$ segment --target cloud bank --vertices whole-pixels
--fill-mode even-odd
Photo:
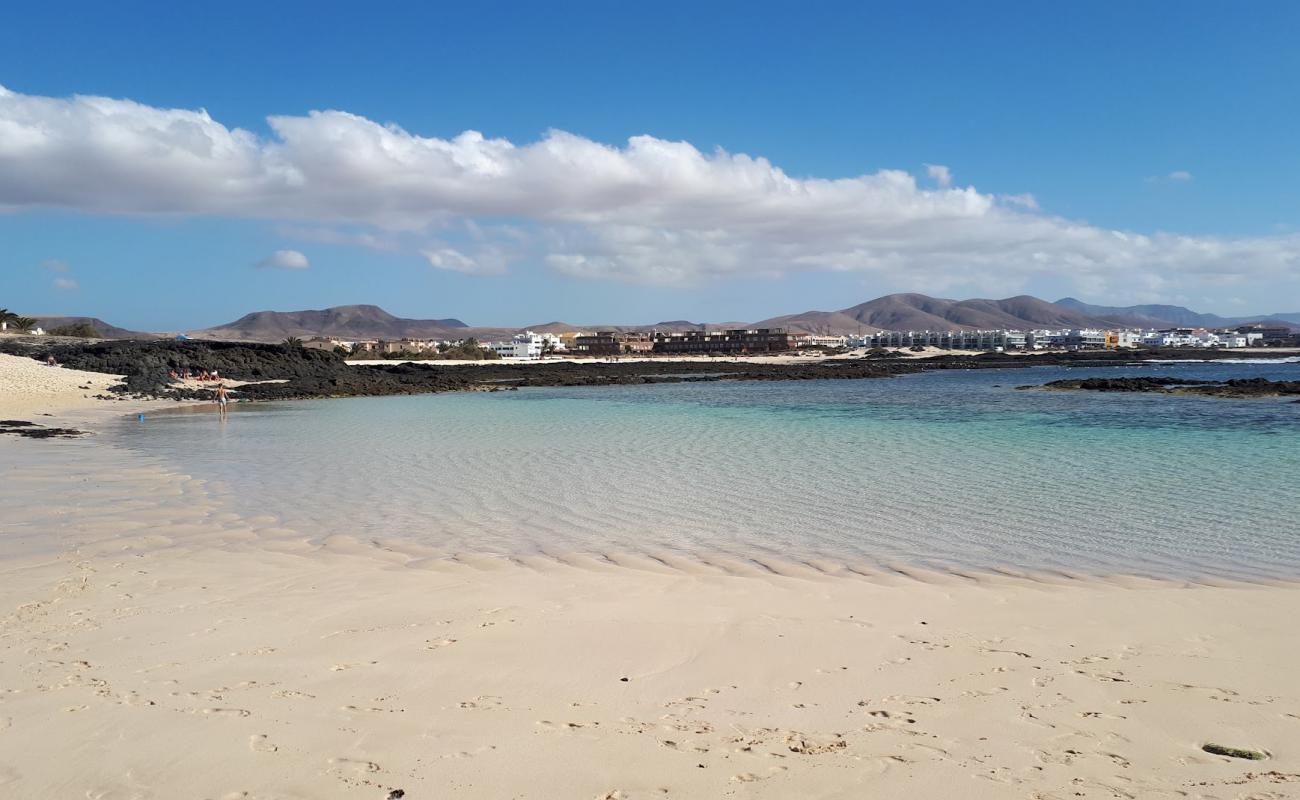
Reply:
[[[314,231],[321,240],[334,225],[386,242],[405,236],[434,268],[474,273],[499,272],[512,262],[538,262],[569,276],[672,285],[716,278],[768,276],[815,271],[853,272],[926,286],[977,285],[1008,290],[1045,275],[1064,277],[1084,291],[1099,292],[1111,286],[1156,286],[1169,281],[1203,286],[1286,277],[1300,265],[1300,236],[1217,237],[1111,230],[1043,213],[1030,194],[999,196],[960,186],[948,166],[926,165],[927,187],[906,171],[888,170],[846,178],[793,177],[763,158],[719,150],[704,152],[688,143],[637,135],[618,148],[554,129],[535,142],[519,144],[469,131],[450,139],[424,137],[339,110],[269,118],[270,138],[223,125],[203,110],[166,109],[105,97],[54,98],[19,94],[0,87],[0,210],[55,208],[116,215],[214,215],[263,219]],[[446,241],[446,231],[472,230],[468,247]]]

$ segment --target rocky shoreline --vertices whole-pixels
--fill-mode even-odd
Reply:
[[[1275,381],[1262,378],[1236,379],[1221,381],[1171,377],[1136,376],[1119,378],[1096,378],[1060,380],[1038,385],[1018,386],[1020,390],[1038,389],[1056,391],[1135,392],[1143,393],[1174,394],[1229,398],[1268,398],[1300,396],[1300,381]]]
[[[739,362],[727,360],[695,361],[553,362],[530,364],[437,365],[432,363],[401,363],[363,366],[350,364],[334,353],[285,345],[206,341],[140,341],[52,342],[12,340],[0,343],[0,351],[44,360],[50,356],[69,368],[124,376],[124,382],[113,390],[122,395],[183,400],[210,400],[211,389],[176,386],[168,373],[185,369],[216,371],[225,379],[250,383],[238,388],[237,397],[249,400],[278,400],[469,391],[490,391],[523,387],[623,385],[688,382],[852,379],[885,378],[939,369],[1022,368],[1041,365],[1108,366],[1135,364],[1155,358],[1186,356],[1204,360],[1210,353],[1088,351],[1027,356],[992,353],[972,355],[943,355],[927,358],[860,358],[790,363]]]

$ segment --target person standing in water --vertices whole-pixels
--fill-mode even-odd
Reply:
[[[220,382],[214,390],[215,397],[220,418],[225,419],[227,412],[228,401],[229,395],[228,390]]]

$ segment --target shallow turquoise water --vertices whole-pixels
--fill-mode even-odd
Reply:
[[[1000,567],[1170,575],[1300,577],[1300,405],[1279,401],[1017,391],[1012,387],[1066,376],[1160,374],[1300,379],[1300,364],[1181,364],[1137,368],[947,371],[887,380],[690,384],[331,400],[256,406],[219,423],[215,414],[160,415],[121,427],[116,440],[215,483],[238,512],[279,516],[287,525],[314,536],[347,533],[374,540],[408,540],[448,552],[674,551],[973,568]]]

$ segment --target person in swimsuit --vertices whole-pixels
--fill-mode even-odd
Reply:
[[[228,396],[228,392],[224,385],[219,383],[214,391],[218,411],[220,417],[224,418],[227,414]]]

